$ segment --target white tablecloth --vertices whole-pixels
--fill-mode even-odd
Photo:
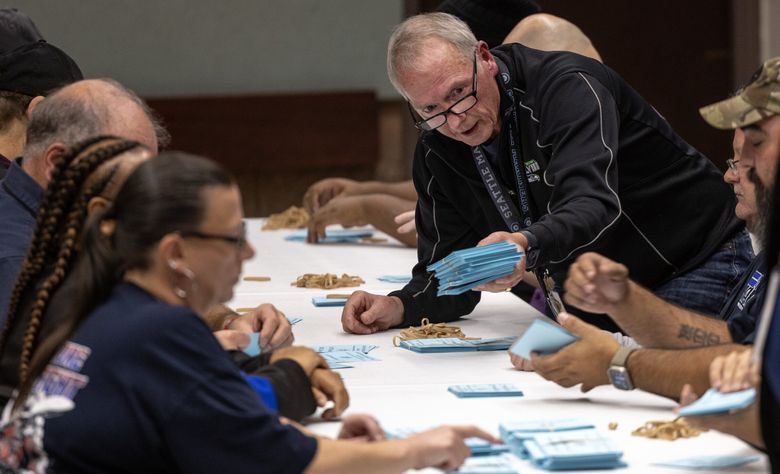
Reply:
[[[273,303],[290,317],[304,318],[294,328],[296,343],[311,346],[321,344],[374,344],[380,346],[369,354],[381,361],[356,363],[354,368],[340,370],[350,394],[350,413],[371,412],[384,426],[411,427],[462,423],[475,424],[497,435],[500,421],[575,417],[587,419],[623,449],[629,472],[676,472],[672,469],[652,466],[653,462],[699,455],[744,455],[758,452],[735,438],[714,432],[703,433],[699,437],[671,442],[631,436],[631,431],[651,420],[673,420],[675,403],[667,399],[639,391],[623,392],[606,386],[584,394],[577,388],[565,389],[534,374],[513,370],[505,352],[421,354],[394,347],[391,341],[397,330],[365,336],[348,335],[342,331],[340,321],[341,308],[313,307],[310,298],[331,293],[349,293],[354,290],[345,288],[333,290],[303,289],[290,286],[297,276],[307,273],[346,273],[362,277],[367,282],[358,289],[384,294],[402,286],[378,281],[377,276],[409,274],[416,260],[416,251],[403,247],[392,239],[386,244],[341,244],[313,245],[283,240],[290,231],[261,231],[261,220],[248,219],[249,238],[258,254],[244,266],[244,276],[270,276],[271,282],[241,281],[230,307],[247,307],[266,302]],[[535,317],[543,317],[520,299],[508,293],[484,293],[480,303],[472,314],[455,323],[469,336],[482,337],[520,335]],[[524,397],[458,399],[446,390],[449,385],[464,383],[514,383],[524,391]],[[763,461],[721,472],[764,472],[768,470],[768,462]],[[309,426],[318,433],[333,435],[338,431],[338,423],[315,422]],[[542,472],[527,462],[517,460],[519,472]],[[616,431],[607,429],[610,422],[618,422]]]

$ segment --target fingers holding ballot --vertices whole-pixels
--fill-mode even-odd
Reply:
[[[498,278],[496,280],[478,286],[472,289],[476,291],[501,292],[512,288],[518,284],[524,277],[526,260],[524,254],[515,266],[513,272],[509,275]],[[528,241],[525,235],[518,232],[514,233],[504,232],[495,232],[482,239],[477,245],[477,247],[504,241],[515,244],[520,252],[524,253],[528,245]]]

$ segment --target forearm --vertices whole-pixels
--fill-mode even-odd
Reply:
[[[409,201],[417,201],[417,194],[412,181],[408,180],[400,182],[390,182],[372,181],[360,182],[350,194],[356,195],[375,194],[385,194]]]
[[[409,450],[406,442],[402,440],[387,441],[370,443],[342,441],[320,438],[316,455],[306,470],[306,474],[329,473],[337,472],[343,474],[361,474],[367,472],[379,474],[388,473],[398,473],[414,468],[414,461],[409,454]]]
[[[626,297],[608,312],[609,316],[629,335],[644,347],[664,349],[684,349],[723,344],[733,342],[726,322],[696,313],[665,301],[634,282],[630,280]]]
[[[672,350],[642,349],[636,351],[629,357],[627,367],[633,382],[637,388],[669,398],[677,400],[682,390],[683,385],[690,384],[696,394],[702,394],[710,388],[709,371],[710,364],[717,356],[726,355],[735,350],[744,350],[744,346],[736,344],[723,344],[721,345],[691,349]]]
[[[363,213],[367,222],[376,228],[398,240],[404,244],[411,247],[415,247],[417,242],[416,233],[410,233],[402,234],[397,231],[398,225],[394,222],[394,217],[402,213],[415,209],[416,202],[385,194],[374,194],[365,196]]]

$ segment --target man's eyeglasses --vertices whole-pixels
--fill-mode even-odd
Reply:
[[[738,174],[739,170],[738,163],[739,165],[740,160],[728,159],[727,158],[726,163],[730,171],[736,175]]]
[[[462,115],[475,106],[477,102],[477,74],[476,51],[475,51],[473,63],[473,68],[472,91],[467,95],[460,99],[445,111],[438,113],[427,119],[421,120],[421,117],[416,113],[407,101],[407,106],[415,123],[415,127],[424,131],[431,131],[440,127],[446,123],[448,114]]]
[[[208,240],[220,240],[235,245],[239,253],[243,251],[247,243],[246,230],[246,226],[244,222],[242,222],[241,230],[238,236],[223,235],[206,233],[195,231],[179,231],[178,233],[183,237],[189,237]]]

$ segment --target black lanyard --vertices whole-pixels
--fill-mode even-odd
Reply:
[[[481,146],[472,147],[473,158],[487,191],[510,231],[517,232],[531,225],[533,220],[527,181],[523,164],[516,102],[512,89],[506,85],[512,79],[505,64],[496,58],[496,62],[499,67],[499,77],[498,84],[511,101],[511,120],[504,120],[504,126],[509,121],[507,130],[513,169],[517,185],[517,192],[519,204],[518,210],[507,197],[503,188],[498,181],[483,151]],[[562,307],[559,296],[553,295],[552,280],[548,270],[542,267],[538,267],[533,271],[545,296],[548,305],[556,318]]]

